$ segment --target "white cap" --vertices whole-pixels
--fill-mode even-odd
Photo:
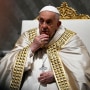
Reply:
[[[41,9],[39,13],[43,11],[49,11],[54,12],[58,14],[60,14],[57,8],[53,6],[49,5],[50,6],[46,6]]]

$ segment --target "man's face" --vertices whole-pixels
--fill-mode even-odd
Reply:
[[[40,34],[45,34],[49,35],[50,40],[51,39],[60,25],[60,21],[58,21],[57,17],[56,19],[56,14],[52,12],[48,11],[44,11],[40,13],[39,18],[39,30]]]

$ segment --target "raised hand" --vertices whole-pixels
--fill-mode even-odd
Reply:
[[[40,48],[41,48],[46,45],[49,41],[49,36],[45,34],[41,34],[41,35],[35,37],[34,41],[33,42],[30,46],[32,52],[34,53],[35,52]]]

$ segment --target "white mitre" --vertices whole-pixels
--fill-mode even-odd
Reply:
[[[49,5],[50,6],[46,6],[41,9],[39,13],[43,11],[49,11],[54,12],[58,14],[60,14],[57,8],[53,6]]]

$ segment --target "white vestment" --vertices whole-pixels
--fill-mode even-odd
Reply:
[[[73,77],[74,81],[75,81],[78,88],[78,90],[90,90],[90,58],[89,54],[86,48],[80,39],[77,35],[74,35],[59,52],[60,57],[63,63],[70,71],[70,73]],[[40,49],[33,55],[31,51],[29,49],[28,51],[28,55],[26,63],[24,70],[25,74],[21,90],[58,90],[56,83],[48,84],[46,86],[40,85],[39,81],[38,83],[38,78],[40,74],[40,73],[52,70],[50,64],[46,51],[46,49]],[[19,39],[15,45],[15,48],[3,58],[0,62],[0,90],[9,90],[9,86],[10,86],[12,70],[13,64],[15,61],[16,56],[20,50],[24,49],[22,48],[28,46],[30,42],[28,39],[28,36],[26,31]],[[61,25],[52,39],[49,43],[50,46],[53,42],[54,42],[58,40],[63,33],[65,32],[65,28],[62,26]],[[42,65],[44,65],[44,70],[41,69]],[[39,35],[39,31],[37,28],[37,35]],[[70,78],[69,76],[68,78]]]

